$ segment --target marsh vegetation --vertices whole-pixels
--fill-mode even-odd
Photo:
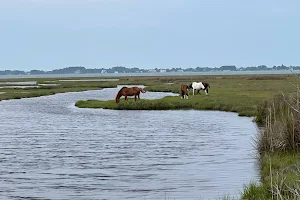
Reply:
[[[300,178],[300,109],[300,92],[298,84],[293,84],[292,87],[294,91],[289,93],[283,92],[275,96],[270,100],[263,103],[258,107],[257,114],[257,118],[263,125],[261,132],[256,139],[257,150],[260,155],[262,184],[258,186],[254,185],[249,186],[248,191],[251,187],[251,191],[245,197],[251,196],[251,199],[300,199],[300,186],[299,182]]]
[[[121,77],[115,81],[71,81],[59,81],[59,79],[15,79],[19,82],[26,81],[37,81],[37,84],[45,84],[50,82],[58,86],[47,86],[42,85],[38,88],[0,88],[0,100],[9,99],[33,97],[53,94],[57,93],[90,90],[97,90],[110,87],[117,87],[117,85],[146,85],[145,90],[153,92],[172,92],[178,94],[178,96],[170,96],[162,99],[150,100],[143,99],[143,94],[141,94],[141,101],[137,102],[130,98],[128,104],[122,98],[119,104],[115,103],[114,99],[106,101],[102,101],[95,99],[84,99],[76,103],[77,107],[134,110],[164,110],[185,109],[208,110],[216,110],[236,112],[242,116],[254,116],[256,121],[261,127],[261,132],[256,139],[257,150],[261,168],[261,185],[251,184],[245,187],[242,196],[243,199],[300,199],[300,188],[299,184],[300,168],[299,162],[300,158],[299,150],[300,136],[299,91],[300,79],[293,75],[234,75],[232,76],[177,76],[155,77]],[[212,86],[209,95],[200,94],[193,96],[190,94],[189,99],[180,99],[179,92],[179,86],[182,84],[189,84],[194,81],[203,81],[207,82]],[[10,82],[13,80],[3,80],[3,82]]]

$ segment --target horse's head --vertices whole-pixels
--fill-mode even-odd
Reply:
[[[191,84],[187,86],[189,87],[188,88],[192,89],[190,88],[192,88],[192,84]]]
[[[143,88],[139,88],[142,93],[145,93],[146,92]]]
[[[209,83],[203,82],[202,83],[205,88],[210,88],[210,87]]]
[[[189,90],[190,86],[191,85],[186,84],[186,86],[187,92]]]
[[[123,94],[122,95],[123,91],[127,89],[127,87],[122,87],[118,92],[115,98],[115,102],[118,103],[119,103],[120,99],[120,98]]]

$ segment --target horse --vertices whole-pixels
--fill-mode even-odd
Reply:
[[[186,99],[184,98],[188,99],[189,91],[189,85],[183,84],[180,86],[180,91],[181,99]]]
[[[192,88],[193,90],[193,96],[196,89],[198,94],[200,91],[200,90],[204,90],[206,95],[208,95],[208,88],[210,88],[210,85],[208,83],[204,82],[194,82],[188,86],[190,87],[188,88]]]
[[[124,96],[126,101],[128,101],[127,95],[128,96],[134,96],[136,102],[138,96],[138,100],[140,100],[140,92],[145,93],[146,91],[141,88],[134,86],[136,87],[122,87],[117,94],[115,98],[116,103],[119,103],[121,96]]]

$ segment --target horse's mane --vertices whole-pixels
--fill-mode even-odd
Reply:
[[[207,88],[211,88],[209,83],[206,82],[202,82],[203,85]]]
[[[125,86],[121,88],[117,94],[115,98],[116,103],[118,103],[120,98],[122,95],[123,90],[127,88],[126,86]]]

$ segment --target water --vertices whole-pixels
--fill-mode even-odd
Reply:
[[[265,74],[299,74],[300,70],[268,70],[264,71],[218,71],[196,72],[167,72],[145,73],[102,73],[80,74],[49,74],[27,75],[0,75],[0,79],[22,78],[48,78],[69,77],[112,77],[133,76],[176,76],[203,75],[247,75],[254,74],[252,75]]]
[[[250,118],[237,116],[237,114],[228,112],[183,110],[179,111],[125,111],[97,109],[81,109],[74,106],[75,101],[83,99],[113,99],[118,89],[114,88],[108,88],[103,90],[67,93],[41,97],[4,101],[0,101],[0,124],[1,128],[0,141],[0,199],[108,199],[112,200],[117,199],[214,199],[225,195],[238,196],[244,185],[252,181],[258,181],[259,177],[254,157],[254,148],[251,142],[257,132],[257,128]],[[141,98],[161,98],[167,94],[147,92]]]
[[[0,85],[34,85],[38,82],[34,81],[26,81],[22,82],[0,82]]]
[[[5,88],[19,88],[23,89],[28,88],[38,88],[41,86],[25,86],[19,85],[21,86],[15,85],[13,86],[4,86],[0,87],[0,89]]]

